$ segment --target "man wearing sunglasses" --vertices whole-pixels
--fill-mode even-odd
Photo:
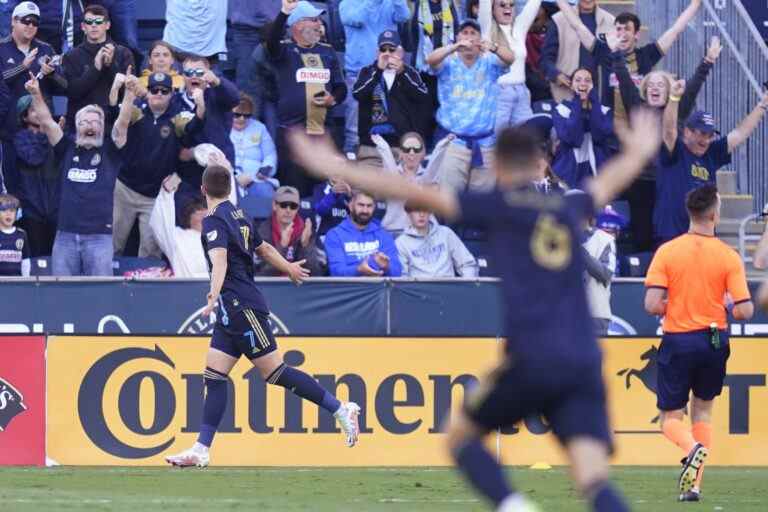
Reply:
[[[359,160],[373,163],[381,167],[381,159],[370,135],[381,135],[390,146],[395,146],[403,134],[413,131],[423,133],[423,125],[418,114],[430,103],[427,88],[416,69],[404,63],[403,52],[398,33],[393,30],[385,30],[379,35],[377,59],[371,64],[361,69],[352,90],[352,94],[359,103],[359,133],[360,147],[357,156]]]
[[[116,255],[122,253],[134,223],[138,218],[140,237],[138,257],[161,257],[161,252],[149,223],[154,204],[164,179],[175,172],[178,162],[178,155],[184,142],[202,129],[206,111],[202,89],[195,89],[192,94],[196,104],[196,115],[191,116],[181,113],[178,107],[172,105],[172,76],[162,73],[155,73],[149,76],[147,97],[134,107],[125,152],[126,156],[115,186],[114,197],[113,244]],[[136,77],[129,75],[125,80],[126,89],[136,87]]]
[[[108,10],[99,5],[91,5],[86,8],[81,28],[86,37],[85,41],[64,55],[63,62],[64,73],[67,80],[67,89],[68,105],[66,129],[69,133],[75,129],[74,121],[75,113],[85,106],[92,104],[107,108],[109,104],[109,94],[116,73],[126,73],[129,66],[136,68],[132,52],[128,48],[116,44],[107,34],[111,26]]]

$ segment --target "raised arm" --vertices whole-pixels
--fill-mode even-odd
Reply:
[[[732,153],[735,149],[749,138],[760,122],[768,109],[768,93],[765,93],[760,101],[750,114],[745,117],[739,125],[729,133],[727,137],[728,147],[728,152]]]
[[[134,107],[135,96],[138,81],[136,77],[132,75],[130,65],[126,73],[125,86],[125,92],[118,116],[113,126],[111,135],[116,147],[119,149],[124,147],[127,141],[127,135]]]
[[[281,10],[273,22],[266,41],[266,47],[267,56],[271,61],[275,61],[280,58],[281,48],[281,39],[283,35],[288,17],[299,3],[291,0],[282,0]]]
[[[601,209],[627,188],[641,172],[644,167],[657,153],[661,139],[658,126],[658,115],[648,109],[637,109],[631,116],[630,126],[620,136],[623,151],[606,163],[602,170],[587,186],[594,200],[596,209]]]
[[[390,146],[382,136],[378,134],[372,134],[371,139],[382,159],[383,165],[383,169],[387,172],[397,174],[398,172],[398,166]]]
[[[568,23],[575,31],[582,45],[591,52],[593,49],[597,38],[581,20],[578,14],[577,8],[572,6],[565,0],[557,0],[557,5]]]
[[[40,128],[46,136],[51,146],[55,146],[63,137],[63,131],[60,125],[54,120],[41,92],[39,82],[32,73],[29,73],[30,78],[25,84],[25,88],[32,98],[32,104],[38,114]]]
[[[689,22],[693,19],[701,5],[701,0],[691,0],[689,5],[680,15],[673,24],[662,36],[658,38],[657,43],[662,52],[666,54],[679,36],[685,29]]]
[[[679,121],[684,122],[693,111],[695,107],[697,97],[702,87],[719,56],[721,52],[722,48],[719,37],[713,36],[709,47],[705,56],[698,66],[694,74],[688,81],[684,92],[681,99],[679,110]]]
[[[678,137],[678,126],[679,110],[681,95],[685,88],[685,81],[681,80],[673,81],[670,91],[668,101],[663,113],[662,128],[662,139],[666,148],[670,153],[674,150]]]
[[[463,40],[462,41],[440,47],[429,54],[426,58],[426,62],[432,69],[436,69],[440,68],[444,60],[453,53],[463,46],[468,47],[472,44],[469,41]]]

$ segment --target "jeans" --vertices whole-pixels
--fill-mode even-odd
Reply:
[[[345,109],[345,128],[344,153],[355,153],[359,145],[358,124],[359,107],[357,100],[354,99],[352,92],[358,76],[356,73],[348,73],[346,77],[347,91],[347,96],[344,103]]]
[[[235,65],[235,82],[239,90],[245,90],[247,86],[248,74],[246,63],[251,57],[255,48],[261,43],[261,38],[259,33],[260,29],[252,26],[237,24],[233,24],[229,26],[229,30],[231,37],[231,44],[228,54],[228,59],[231,65]]]
[[[57,276],[112,276],[113,244],[111,234],[79,234],[61,231],[57,231],[52,253],[52,275]]]
[[[499,93],[497,104],[496,125],[495,129],[497,136],[504,128],[520,126],[534,116],[531,107],[531,97],[530,92],[525,84],[505,84],[499,86]]]

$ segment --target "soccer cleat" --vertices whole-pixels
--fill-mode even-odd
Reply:
[[[182,468],[187,467],[197,467],[204,468],[208,466],[210,459],[208,451],[200,450],[193,447],[175,455],[169,456],[164,459],[173,466]]]
[[[678,501],[683,502],[699,502],[701,497],[700,490],[694,487],[691,491],[680,495]]]
[[[541,512],[541,509],[534,503],[528,500],[519,493],[508,496],[505,500],[501,502],[496,510],[498,512]]]
[[[349,447],[354,447],[358,440],[359,430],[358,417],[360,412],[360,408],[355,402],[347,402],[340,407],[334,414],[346,436],[346,445]]]
[[[697,443],[692,449],[688,455],[684,460],[678,483],[680,494],[684,495],[690,492],[694,486],[699,472],[708,455],[708,450],[702,444]]]

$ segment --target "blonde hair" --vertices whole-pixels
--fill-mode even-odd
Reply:
[[[666,82],[667,90],[667,101],[671,93],[672,85],[675,79],[674,75],[666,71],[656,70],[649,73],[642,79],[639,86],[640,96],[643,101],[647,101],[647,96],[646,94],[649,82],[651,77],[655,75],[661,75]]]

